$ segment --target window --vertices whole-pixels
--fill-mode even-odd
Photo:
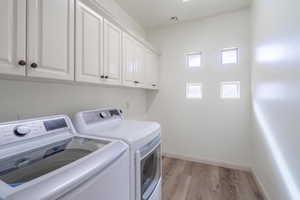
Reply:
[[[187,65],[189,68],[193,68],[200,67],[201,65],[201,53],[191,53],[186,55]]]
[[[201,99],[202,97],[202,84],[200,83],[187,83],[186,90],[186,98],[191,99]]]
[[[238,48],[232,48],[228,49],[224,49],[221,51],[222,55],[222,64],[237,64],[238,62]]]
[[[221,98],[224,99],[239,99],[240,97],[240,82],[236,81],[237,82],[222,82],[221,85]]]

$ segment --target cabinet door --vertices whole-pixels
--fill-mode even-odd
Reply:
[[[104,67],[105,81],[109,83],[116,84],[120,84],[121,82],[121,51],[122,33],[120,29],[106,20],[104,20]]]
[[[26,1],[22,0],[0,0],[0,28],[1,26],[0,35],[0,73],[7,74],[17,75],[21,75],[25,76],[25,65],[20,65],[18,64],[20,60],[26,61]]]
[[[124,33],[123,34],[123,84],[129,86],[135,86],[134,81],[135,81],[134,77],[135,69],[135,42],[133,38]]]
[[[135,59],[134,76],[134,80],[136,84],[136,87],[144,87],[146,81],[145,80],[145,50],[143,46],[140,43],[136,42],[135,43],[135,51],[134,53]]]
[[[151,62],[150,60],[151,66],[151,80],[150,85],[151,83],[150,87],[154,89],[158,89],[159,87],[159,58],[156,54],[152,53],[151,56]]]
[[[94,83],[102,83],[101,75],[104,75],[103,68],[103,18],[98,14],[87,7],[83,4],[78,1],[77,5],[76,14],[76,80],[78,81]]]
[[[74,5],[74,0],[28,0],[28,57],[29,65],[27,73],[29,77],[37,77],[67,80],[74,80]]]
[[[152,52],[148,50],[146,50],[145,55],[145,64],[146,84],[146,88],[153,89],[157,89],[158,87],[158,59],[157,55],[156,55]]]

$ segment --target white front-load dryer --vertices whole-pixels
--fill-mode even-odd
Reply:
[[[95,110],[85,111],[77,113],[74,118],[74,124],[78,131],[83,134],[95,137],[101,137],[121,140],[125,142],[129,145],[130,151],[130,200],[161,200],[161,132],[160,126],[157,122],[152,122],[129,120],[124,120],[124,118],[121,111],[117,109],[99,109]]]

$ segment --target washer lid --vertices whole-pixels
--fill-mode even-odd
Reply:
[[[22,166],[20,166],[16,169],[11,169],[3,173],[0,177],[0,199],[22,200],[26,197],[30,197],[31,200],[52,199],[56,199],[69,192],[83,183],[91,179],[100,173],[121,157],[122,157],[129,147],[124,143],[120,141],[113,141],[103,146],[100,144],[86,145],[85,143],[94,143],[97,139],[90,137],[86,142],[84,139],[74,138],[66,143],[71,147],[65,151],[59,152],[35,162]],[[82,147],[80,143],[84,142]],[[102,149],[95,150],[100,147]],[[49,150],[48,154],[52,154]]]
[[[51,172],[65,166],[78,160],[102,148],[110,142],[103,142],[99,140],[90,139],[86,138],[75,137],[62,141],[58,142],[26,152],[23,152],[0,160],[0,179],[7,184],[12,187],[17,187],[23,184],[31,181],[35,179]]]

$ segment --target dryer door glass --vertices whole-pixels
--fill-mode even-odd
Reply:
[[[37,178],[53,171],[69,164],[84,157],[93,152],[101,148],[107,144],[107,142],[103,142],[100,140],[96,140],[76,137],[69,139],[54,143],[43,147],[28,151],[6,158],[0,160],[0,179],[12,187],[16,187]]]

